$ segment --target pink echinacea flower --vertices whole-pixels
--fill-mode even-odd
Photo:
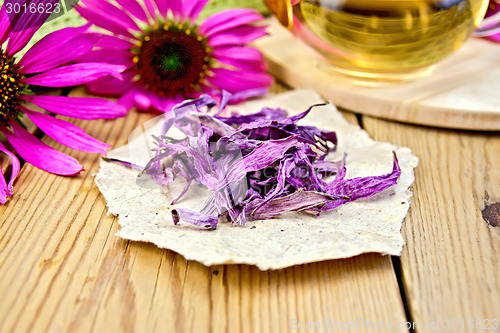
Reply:
[[[11,159],[11,176],[7,183],[0,168],[0,203],[4,204],[13,192],[13,183],[20,170],[20,163],[16,154],[29,163],[43,170],[60,175],[77,175],[84,169],[77,160],[50,147],[25,129],[22,116],[25,115],[48,136],[62,144],[73,149],[96,153],[105,153],[109,146],[86,134],[84,130],[69,122],[31,109],[26,102],[30,102],[52,113],[80,119],[115,118],[126,114],[124,107],[110,101],[93,98],[81,98],[61,96],[36,95],[29,86],[60,87],[80,85],[105,75],[109,75],[119,78],[125,67],[121,65],[101,63],[83,62],[67,65],[91,50],[100,38],[100,34],[86,32],[89,26],[74,28],[66,28],[47,35],[32,47],[18,60],[15,55],[26,46],[34,34],[49,17],[49,13],[34,13],[12,12],[12,6],[20,3],[34,6],[51,4],[56,5],[60,0],[5,0],[0,12],[0,131],[15,151],[9,151],[5,144],[0,141],[0,150]]]
[[[199,97],[203,93],[220,98],[220,91],[225,90],[233,94],[234,102],[259,93],[263,94],[272,83],[272,77],[266,73],[267,67],[262,55],[257,49],[246,44],[266,35],[265,27],[253,25],[263,17],[257,12],[249,9],[232,9],[216,13],[197,24],[197,18],[208,0],[147,0],[143,1],[129,0],[81,0],[76,8],[80,15],[97,26],[108,31],[109,35],[105,36],[92,52],[81,58],[84,61],[102,61],[126,66],[127,70],[123,73],[124,81],[108,76],[87,84],[89,91],[96,94],[121,97],[119,102],[128,108],[136,107],[143,110],[154,109],[164,112],[170,111],[173,106],[187,99]]]
[[[496,23],[496,27],[497,27],[487,38],[493,41],[500,42],[500,24],[498,23],[500,19],[499,20],[500,10],[500,1],[498,0],[491,0],[489,4],[488,9],[486,14],[486,18],[491,18],[496,17],[496,20],[492,25]]]

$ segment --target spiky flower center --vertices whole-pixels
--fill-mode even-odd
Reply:
[[[206,75],[211,59],[210,48],[206,46],[206,39],[196,33],[196,29],[184,24],[175,24],[170,21],[161,26],[145,31],[142,36],[137,48],[133,49],[135,55],[133,59],[139,79],[147,88],[161,95],[167,95],[184,94],[198,90],[200,83]]]
[[[18,116],[20,112],[19,107],[21,102],[20,95],[25,86],[21,81],[22,75],[18,71],[13,58],[3,52],[3,51],[0,47],[0,126],[9,126],[12,119]]]

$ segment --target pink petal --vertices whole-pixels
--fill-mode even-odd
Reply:
[[[193,23],[196,21],[201,11],[204,7],[208,1],[209,0],[192,0],[190,1],[185,1],[184,4],[183,13],[183,17],[184,19],[188,19]]]
[[[82,56],[86,54],[93,49],[94,45],[101,37],[97,34],[83,34],[63,43],[59,43],[48,46],[41,52],[23,57],[23,59],[27,59],[22,70],[23,73],[38,73],[50,70],[61,65],[75,61]]]
[[[500,2],[491,0],[489,3],[488,9],[484,19],[480,26],[480,30],[487,29],[489,36],[484,36],[488,39],[495,42],[500,42]]]
[[[84,130],[73,124],[67,121],[42,113],[41,113],[24,108],[23,109],[31,120],[47,135],[58,142],[70,148],[77,150],[88,152],[106,154],[106,149],[110,147],[110,145],[104,143],[88,135]]]
[[[125,26],[115,19],[110,18],[109,16],[104,15],[99,11],[92,10],[88,8],[77,5],[75,8],[80,15],[88,21],[94,24],[115,34],[126,37],[131,39],[135,39],[134,35],[129,32],[126,26]]]
[[[77,175],[84,169],[77,160],[69,156],[50,147],[24,129],[16,122],[12,122],[11,125],[14,130],[13,132],[6,130],[3,132],[18,154],[27,162],[41,169],[55,174],[64,175]]]
[[[5,178],[1,169],[0,170],[0,204],[4,205],[6,203],[7,197],[9,197],[13,194],[11,193],[13,192],[9,191]]]
[[[227,47],[221,47],[217,48],[212,51],[212,55],[219,59],[222,58],[226,58],[237,59],[255,62],[260,62],[264,60],[262,53],[257,49],[253,47],[247,46],[231,46]]]
[[[83,0],[82,3],[89,9],[95,12],[104,13],[107,15],[108,19],[127,30],[140,31],[141,30],[134,20],[128,15],[128,10],[124,11],[117,7],[113,4],[108,1],[98,0]]]
[[[195,96],[185,96],[181,94],[173,96],[161,96],[154,92],[146,89],[142,86],[137,86],[130,95],[121,99],[121,104],[131,106],[128,108],[136,107],[141,110],[147,111],[152,108],[158,111],[165,113],[170,112],[174,106],[182,102],[187,99],[199,97],[199,94]]]
[[[151,106],[151,101],[148,95],[148,94],[141,92],[137,92],[134,97],[134,102],[137,107],[138,108],[142,110],[148,110]]]
[[[493,41],[500,42],[500,33],[498,34],[497,34],[486,37],[487,38]]]
[[[45,57],[53,57],[54,48],[59,48],[77,37],[87,31],[90,25],[85,25],[85,26],[74,28],[65,28],[49,34],[43,38],[30,48],[18,63],[23,69],[23,73],[33,73],[29,70],[33,67],[37,68],[37,63],[45,61]]]
[[[161,112],[166,113],[171,112],[172,108],[186,99],[184,96],[180,95],[172,96],[173,97],[168,97],[156,95],[157,96],[150,97],[152,104],[153,108]]]
[[[25,95],[24,100],[28,101],[48,111],[61,115],[79,119],[91,120],[98,119],[110,119],[125,116],[127,110],[122,106],[112,101],[104,99],[83,97],[52,96],[34,95]]]
[[[175,18],[177,18],[181,15],[183,6],[183,2],[180,0],[154,0],[155,3],[158,9],[162,16],[166,18],[168,15],[169,8]]]
[[[149,20],[146,13],[140,4],[135,0],[116,0],[116,2],[122,6],[124,10],[128,11],[134,16],[140,20],[147,23]]]
[[[123,95],[120,98],[117,102],[119,104],[126,108],[128,110],[132,109],[135,105],[135,100],[136,88],[134,87],[128,91]]]
[[[0,45],[3,44],[10,35],[11,30],[11,26],[9,18],[6,12],[5,6],[2,6],[0,10]]]
[[[25,47],[35,33],[47,19],[51,13],[44,12],[26,13],[21,10],[19,14],[10,17],[11,29],[11,33],[6,50],[6,54],[13,55],[15,54]],[[29,5],[37,6],[40,4],[45,5],[50,4],[54,5],[60,1],[58,0],[28,0],[20,1],[6,0],[4,4],[9,3],[13,4],[18,3],[22,4],[25,3]]]
[[[223,89],[233,93],[240,91],[251,90],[268,87],[272,84],[273,78],[268,74],[260,72],[245,72],[235,71],[223,68],[212,69],[213,77],[207,77],[207,79],[211,84],[220,89]]]
[[[119,104],[123,106],[128,110],[132,109],[134,107],[138,108],[145,111],[149,109],[151,105],[151,101],[147,92],[143,87],[138,85],[133,85],[135,86],[122,96],[118,101]]]
[[[220,12],[209,17],[202,22],[199,27],[199,33],[205,36],[209,37],[217,33],[228,30],[255,22],[263,18],[261,14],[254,10],[248,9],[231,9]]]
[[[153,21],[156,21],[157,17],[157,13],[155,7],[153,3],[153,0],[144,0],[144,4],[148,12],[150,17],[151,17]]]
[[[168,16],[169,6],[169,2],[172,0],[155,0],[154,2],[161,16],[162,16],[165,18],[169,17]],[[172,8],[172,10],[175,10],[175,4]],[[178,1],[176,2],[181,2],[179,1]]]
[[[216,34],[209,38],[207,45],[211,47],[215,47],[235,45],[240,45],[249,43],[263,36],[267,35],[266,31],[266,27],[243,26],[231,30],[225,31],[221,33]]]
[[[85,53],[76,59],[77,62],[96,62],[109,63],[126,66],[128,68],[134,67],[135,65],[132,60],[132,57],[130,52],[126,50],[117,50],[101,49]]]
[[[246,71],[263,72],[267,70],[267,66],[265,62],[252,62],[244,60],[228,58],[222,58],[218,59],[220,62],[230,66],[230,68],[232,67],[236,69],[240,69],[244,71]]]
[[[117,96],[122,95],[128,91],[134,86],[133,79],[136,74],[134,70],[128,70],[122,73],[123,80],[117,79],[111,76],[105,76],[93,81],[86,84],[87,90],[93,94],[108,96]]]
[[[3,174],[0,168],[0,203],[5,204],[6,197],[12,196],[13,188],[13,184],[18,175],[20,171],[20,163],[16,155],[11,152],[5,148],[5,147],[0,140],[0,150],[9,156],[11,160],[11,175],[8,185],[6,182]]]
[[[129,49],[134,47],[133,43],[122,38],[105,34],[100,37],[102,38],[95,44],[96,49],[97,48],[101,48],[117,50],[124,50]]]
[[[44,73],[40,74],[24,79],[24,83],[33,85],[37,85],[49,87],[63,87],[80,85],[94,80],[106,75],[111,75],[118,78],[121,78],[120,72],[124,71],[127,67],[120,65],[115,65],[103,63],[80,63],[57,68]]]
[[[267,67],[266,63],[260,51],[255,48],[246,46],[234,46],[232,47],[223,47],[215,48],[212,52],[212,56],[219,61],[224,63],[244,70],[257,71],[266,71]]]

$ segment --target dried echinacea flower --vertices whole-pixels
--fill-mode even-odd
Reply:
[[[265,108],[259,112],[250,115],[226,117],[193,112],[193,107],[214,106],[216,102],[207,95],[197,100],[184,102],[173,109],[174,116],[163,125],[164,134],[156,138],[158,144],[155,155],[142,172],[153,177],[159,184],[167,185],[179,177],[185,178],[187,185],[172,204],[178,203],[193,183],[203,185],[211,191],[200,213],[177,207],[172,213],[175,224],[182,221],[208,228],[216,228],[220,215],[226,215],[233,223],[244,224],[247,219],[266,219],[276,217],[291,211],[312,211],[317,213],[332,210],[348,202],[369,197],[396,184],[401,172],[395,154],[392,172],[384,175],[346,179],[345,155],[342,161],[332,161],[328,159],[330,153],[336,149],[337,137],[335,133],[312,126],[298,125],[299,121],[308,115],[313,106],[299,115],[288,117],[285,110]],[[169,130],[174,127],[182,132],[183,138],[169,136]]]
[[[30,89],[31,85],[50,87],[62,87],[78,85],[94,80],[104,75],[112,75],[118,78],[125,67],[121,65],[85,62],[64,66],[91,50],[100,37],[95,34],[87,33],[88,26],[77,28],[66,28],[48,35],[33,46],[17,61],[16,54],[26,46],[33,35],[51,14],[43,12],[8,14],[7,9],[20,2],[13,0],[5,0],[0,12],[0,131],[21,158],[39,168],[52,173],[62,175],[75,175],[84,169],[77,160],[50,147],[27,131],[21,119],[24,114],[48,136],[64,145],[74,149],[88,152],[105,153],[109,146],[86,134],[83,130],[71,123],[30,109],[25,102],[30,102],[46,110],[56,114],[81,119],[115,118],[126,114],[126,110],[118,104],[103,99],[37,95]],[[7,149],[0,141],[0,150],[10,158],[12,167],[9,183],[0,172],[0,203],[4,204],[13,192],[13,183],[20,170],[20,163],[15,154]],[[33,0],[28,2],[32,6],[54,4],[59,0]]]
[[[96,47],[94,51],[81,58],[87,61],[103,61],[127,66],[123,81],[110,77],[100,79],[86,85],[92,93],[121,97],[119,101],[128,108],[136,107],[145,110],[152,108],[164,112],[170,111],[173,106],[189,98],[197,98],[203,93],[218,97],[221,90],[226,90],[234,94],[241,100],[248,96],[264,93],[272,82],[271,76],[266,73],[266,65],[260,52],[247,44],[265,35],[265,27],[253,25],[263,17],[257,12],[249,9],[231,9],[213,15],[197,24],[197,18],[208,0],[148,0],[141,2],[134,0],[82,0],[76,8],[80,15],[97,26],[109,32]]]

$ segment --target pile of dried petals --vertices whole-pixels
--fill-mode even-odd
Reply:
[[[345,159],[336,162],[328,160],[328,155],[337,148],[337,135],[333,132],[325,131],[312,126],[297,125],[316,105],[296,116],[288,117],[285,110],[264,108],[260,112],[248,115],[235,115],[223,118],[219,113],[213,116],[198,111],[206,105],[209,111],[217,103],[210,97],[205,95],[198,99],[181,103],[173,109],[172,117],[163,124],[163,135],[155,138],[158,144],[155,154],[141,174],[150,174],[159,184],[166,185],[181,177],[188,183],[172,204],[176,204],[186,193],[193,182],[207,187],[211,191],[200,212],[179,208],[172,210],[174,223],[181,221],[208,228],[216,228],[220,217],[224,215],[234,223],[245,224],[247,219],[264,219],[276,217],[290,211],[313,211],[318,213],[331,210],[348,202],[369,197],[396,184],[401,172],[396,156],[394,156],[393,171],[385,175],[346,179]],[[167,135],[173,127],[182,132],[185,137],[178,139]],[[224,98],[219,109],[224,108]]]

